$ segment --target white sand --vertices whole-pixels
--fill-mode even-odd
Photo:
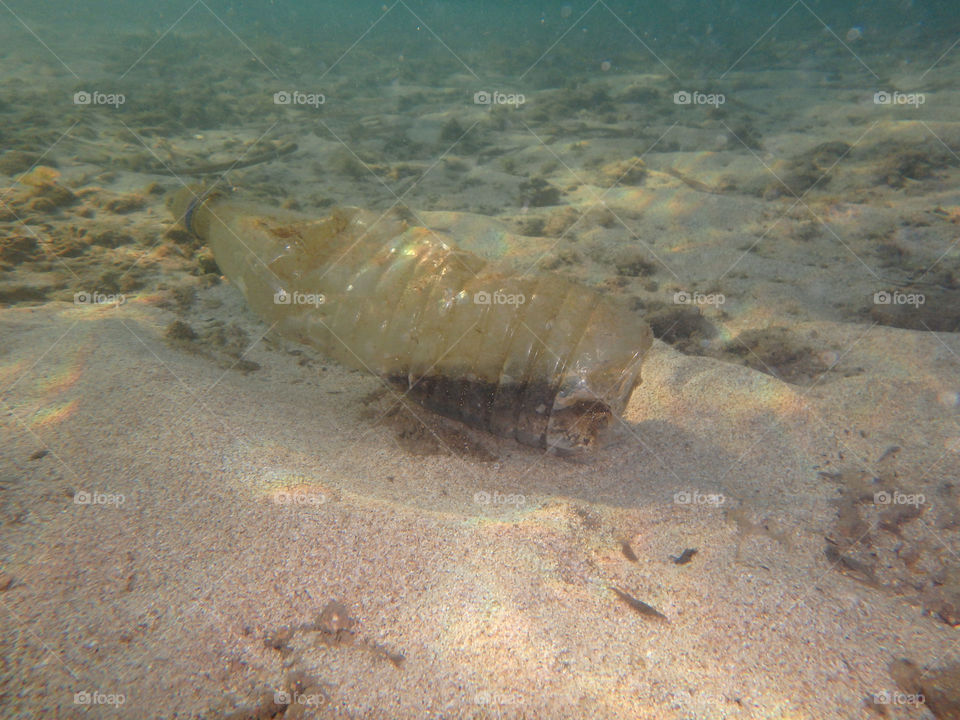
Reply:
[[[513,120],[496,141],[516,150],[516,164],[564,189],[563,204],[586,212],[602,197],[617,219],[609,226],[586,220],[558,238],[520,236],[520,223],[532,215],[551,216],[565,208],[519,208],[515,178],[495,163],[468,166],[475,186],[435,169],[407,202],[421,220],[521,268],[566,250],[577,254],[561,271],[626,295],[669,302],[675,291],[724,292],[728,303],[703,312],[718,333],[700,348],[713,355],[740,332],[780,325],[828,369],[794,385],[732,360],[681,354],[658,340],[624,419],[623,442],[581,465],[473,431],[465,434],[495,459],[459,452],[419,455],[382,416],[392,396],[369,402],[380,381],[330,365],[317,353],[270,337],[231,287],[198,288],[198,302],[184,317],[196,328],[213,321],[236,322],[247,331],[260,370],[246,374],[164,340],[164,329],[177,317],[148,285],[119,307],[81,307],[58,301],[0,310],[0,467],[4,574],[13,582],[1,595],[5,717],[222,717],[289,686],[292,672],[321,683],[329,698],[305,716],[345,718],[868,718],[865,700],[896,688],[887,664],[900,656],[937,667],[956,660],[956,630],[922,609],[922,598],[881,564],[881,588],[827,560],[825,537],[838,538],[839,473],[880,475],[880,459],[891,445],[903,448],[892,461],[901,492],[925,494],[924,515],[903,525],[903,546],[920,550],[916,581],[960,553],[960,532],[947,522],[955,497],[942,489],[960,469],[960,336],[876,325],[869,314],[873,292],[889,288],[873,247],[891,241],[913,254],[917,267],[956,267],[957,169],[951,167],[921,186],[861,188],[887,159],[882,148],[940,135],[958,138],[955,123],[923,124],[882,113],[867,139],[848,115],[872,122],[857,87],[835,92],[798,88],[796,129],[762,124],[764,149],[751,155],[718,125],[672,130],[678,149],[648,154],[644,184],[605,191],[596,181],[600,165],[632,157],[644,143],[598,138],[573,151],[584,134],[579,120],[558,118],[546,145]],[[303,132],[299,154],[282,163],[231,173],[232,183],[290,197],[309,211],[319,198],[386,207],[394,200],[377,182],[318,175],[340,144]],[[878,156],[838,165],[830,187],[789,211],[792,200],[763,199],[753,192],[803,148],[838,140],[878,147]],[[297,632],[286,655],[263,644],[281,626],[312,622],[329,600],[343,601],[360,624],[354,641],[332,645],[315,632]],[[642,278],[615,280],[616,255],[636,249],[656,267],[652,291]],[[449,113],[426,118],[379,113],[427,143]],[[166,222],[161,199],[151,196],[145,209],[119,222],[144,234]],[[619,587],[666,614],[669,624],[637,614],[609,588]],[[677,179],[668,168],[713,186],[731,177],[744,192],[704,193]],[[143,187],[151,176],[123,172],[100,183],[114,193]],[[167,285],[194,282],[181,265],[153,251]],[[76,705],[77,692],[124,695],[120,709]],[[94,167],[62,158],[63,179],[87,187]],[[382,98],[368,97],[343,110],[347,119],[376,115]],[[891,706],[892,718],[930,718],[922,705]],[[870,528],[880,553],[901,542],[892,532]],[[124,500],[120,505],[75,503],[81,491]],[[447,447],[444,422],[416,411]],[[616,86],[664,81],[639,75],[610,80]],[[469,106],[455,114],[467,125],[487,111]],[[956,99],[943,92],[939,118],[957,111]],[[688,565],[672,562],[686,547],[699,550]],[[762,89],[784,81],[773,74],[754,79]],[[186,136],[173,143],[192,149],[203,143]],[[53,234],[77,218],[50,220]],[[406,656],[397,668],[384,652]],[[638,562],[621,553],[627,540]]]

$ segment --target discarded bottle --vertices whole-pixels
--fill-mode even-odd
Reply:
[[[236,202],[220,191],[198,194],[187,188],[175,195],[170,206],[176,217],[210,247],[222,272],[244,295],[254,311],[288,337],[313,346],[344,365],[373,373],[400,387],[412,399],[442,415],[525,444],[568,454],[593,449],[623,410],[640,378],[641,363],[653,340],[649,325],[589,288],[552,275],[515,275],[480,257],[460,249],[430,229],[411,225],[393,214],[381,215],[355,208],[337,208],[321,219]]]

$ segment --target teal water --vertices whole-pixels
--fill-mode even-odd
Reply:
[[[956,634],[960,618],[960,1],[860,0],[440,2],[0,0],[0,718],[481,718],[953,718],[960,706]],[[472,327],[433,325],[428,343],[415,311],[398,319],[398,296],[377,296],[364,315],[338,315],[346,354],[278,334],[248,306],[190,220],[218,192],[260,208],[259,232],[278,209],[339,222],[336,205],[391,215],[411,257],[424,236],[523,274],[555,275],[592,291],[549,298],[563,313],[531,319],[529,364],[512,375],[496,353],[520,336],[505,321],[453,370],[442,363]],[[616,364],[612,386],[637,378],[631,352],[651,334],[656,338],[631,401],[612,422],[619,439],[587,460],[558,458],[529,427],[567,396],[529,368]],[[427,400],[403,407],[391,381],[418,382],[407,365],[364,373],[370,342],[390,325],[406,357],[432,346]],[[508,431],[495,436],[464,401],[507,388],[537,402],[504,410]],[[613,337],[581,344],[600,297],[611,302]],[[373,252],[354,261],[359,279],[387,264]],[[393,287],[432,288],[426,264]],[[290,288],[330,313],[325,287]],[[274,241],[296,243],[293,221],[271,229]],[[486,305],[517,294],[480,288]],[[586,369],[564,387],[584,394]],[[310,710],[289,705],[295,695],[314,698]],[[446,308],[460,295],[427,298]]]

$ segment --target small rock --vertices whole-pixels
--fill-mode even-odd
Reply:
[[[322,632],[333,635],[339,636],[344,632],[353,634],[358,624],[356,620],[349,616],[349,612],[345,605],[336,601],[330,601],[323,609],[320,614],[316,623],[316,627]]]
[[[283,650],[289,642],[294,637],[294,630],[288,626],[283,626],[275,632],[264,639],[265,646],[278,650]]]

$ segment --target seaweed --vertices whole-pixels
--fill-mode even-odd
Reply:
[[[543,178],[533,178],[520,184],[519,189],[520,193],[518,198],[520,206],[538,207],[553,206],[560,204],[561,193],[559,189],[553,186]]]
[[[813,348],[800,341],[793,332],[783,326],[744,331],[724,346],[724,351],[728,358],[740,358],[743,363],[755,370],[769,374],[794,384],[810,384],[831,368],[823,362],[823,352]]]
[[[850,469],[837,473],[820,473],[837,484],[839,493],[833,503],[837,511],[834,523],[826,537],[825,556],[835,569],[871,588],[896,593],[912,603],[921,606],[927,614],[951,626],[960,626],[960,569],[956,569],[950,549],[957,544],[960,521],[957,509],[958,491],[951,483],[944,483],[935,488],[900,477],[897,471],[899,449],[894,446],[885,449],[876,465],[876,473]],[[934,494],[938,495],[938,501],[932,504]]]

